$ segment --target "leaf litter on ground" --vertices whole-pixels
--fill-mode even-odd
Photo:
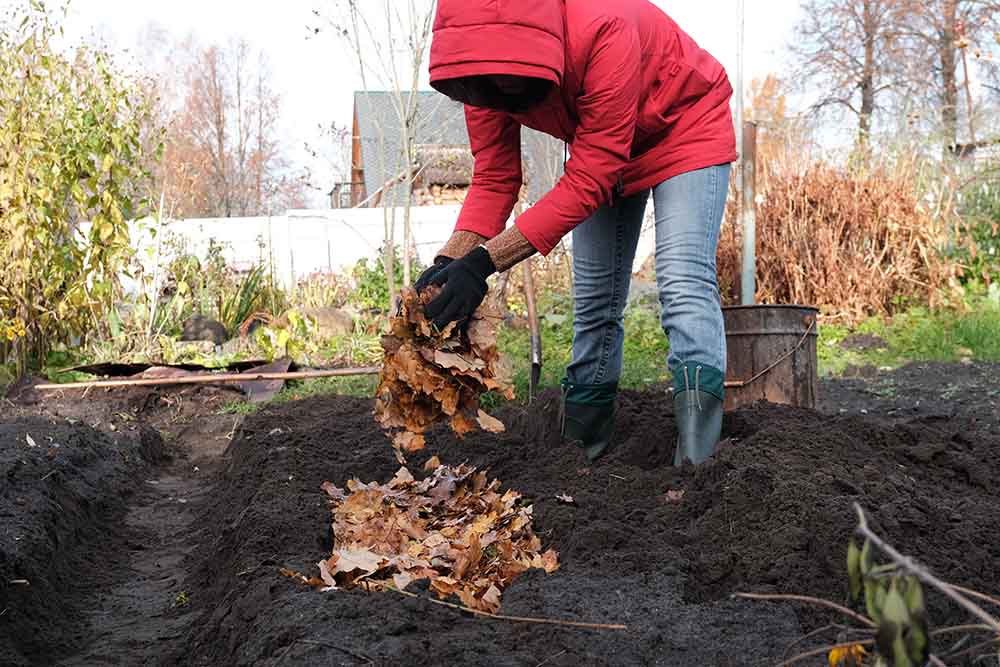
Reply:
[[[399,313],[391,319],[388,333],[382,337],[384,360],[376,399],[375,416],[380,425],[389,433],[400,462],[405,464],[404,453],[420,451],[426,447],[425,433],[433,425],[447,421],[460,438],[478,427],[492,433],[504,432],[504,424],[480,409],[480,396],[494,390],[510,400],[514,398],[513,390],[507,379],[497,346],[496,331],[499,315],[488,305],[481,306],[466,327],[459,327],[454,323],[439,332],[425,316],[423,307],[437,296],[439,288],[431,287],[418,294],[413,288],[402,290]]]
[[[438,464],[428,476],[418,482],[405,466],[386,484],[349,481],[345,490],[327,481],[321,486],[329,499],[335,543],[330,557],[318,563],[319,577],[307,577],[284,569],[282,573],[324,590],[360,588],[368,590],[404,589],[414,581],[426,580],[440,599],[456,596],[466,608],[491,613],[499,611],[502,592],[523,572],[536,568],[551,574],[559,568],[558,554],[553,550],[543,551],[540,538],[533,532],[532,509],[515,490],[502,491],[500,480],[489,481],[486,473],[466,465],[455,467]]]

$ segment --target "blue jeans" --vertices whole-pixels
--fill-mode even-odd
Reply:
[[[731,165],[726,164],[684,173],[652,188],[655,212],[655,263],[662,324],[671,344],[667,364],[672,372],[685,363],[696,363],[726,372],[726,344],[717,275],[716,253],[728,192]],[[628,299],[632,268],[650,191],[646,190],[601,209],[573,231],[573,259],[575,314],[572,362],[567,369],[567,379],[574,384],[601,384],[618,382],[623,366],[624,312]]]

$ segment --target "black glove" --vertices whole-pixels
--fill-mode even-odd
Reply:
[[[454,262],[452,258],[440,255],[435,258],[433,265],[431,266],[422,273],[415,283],[414,286],[418,293],[424,290],[431,282],[435,276],[451,263]]]
[[[485,298],[488,288],[486,280],[491,275],[496,272],[496,268],[488,252],[482,247],[478,247],[463,257],[451,262],[430,279],[430,284],[444,287],[442,293],[425,307],[425,314],[440,331],[453,322],[463,324],[469,319]]]

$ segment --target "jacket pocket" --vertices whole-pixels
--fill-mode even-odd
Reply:
[[[662,65],[642,78],[650,80],[646,88],[646,93],[641,102],[637,122],[637,128],[645,138],[665,133],[680,117],[713,89],[713,84],[688,63],[672,59],[662,60]]]

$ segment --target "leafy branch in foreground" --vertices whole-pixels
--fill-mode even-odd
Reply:
[[[743,599],[798,602],[831,609],[852,620],[861,627],[832,624],[818,630],[789,647],[789,651],[806,639],[837,631],[837,643],[804,651],[786,659],[780,666],[792,665],[823,654],[828,654],[831,667],[860,667],[866,655],[866,647],[874,647],[875,667],[922,667],[927,664],[941,667],[958,658],[977,655],[995,655],[1000,659],[1000,621],[972,600],[977,599],[1000,607],[1000,599],[942,581],[915,560],[900,553],[872,530],[861,507],[855,504],[858,520],[856,534],[865,540],[860,548],[852,537],[848,547],[847,566],[851,599],[856,602],[864,601],[866,616],[827,600],[801,595],[737,593],[734,597]],[[924,586],[937,590],[977,619],[980,623],[930,629],[925,606]],[[958,634],[958,638],[945,652],[931,653],[931,641]],[[876,550],[889,558],[889,563],[877,564],[873,557]],[[983,641],[973,642],[972,637],[982,632],[992,636]]]

